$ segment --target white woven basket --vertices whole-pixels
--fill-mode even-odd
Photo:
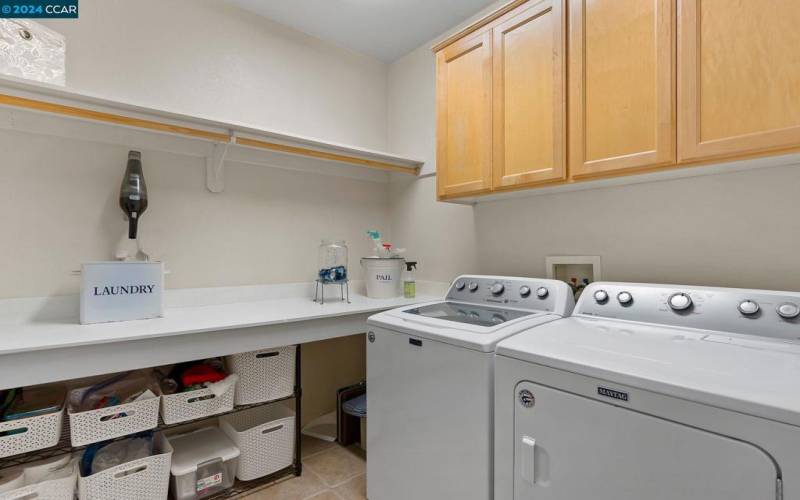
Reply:
[[[58,479],[42,481],[36,484],[26,486],[0,494],[0,500],[30,500],[34,499],[39,500],[74,500],[75,496],[78,466],[76,462],[73,462],[73,472],[70,476]]]
[[[236,475],[240,480],[247,481],[262,477],[290,466],[293,462],[295,440],[294,442],[295,419],[293,411],[282,404],[273,404],[249,409],[220,418],[220,427],[240,450],[239,460]]]
[[[50,447],[57,445],[60,440],[64,410],[60,411],[39,416],[15,420],[0,423],[0,433],[9,431],[26,429],[22,432],[0,437],[0,458]]]
[[[168,442],[161,433],[156,433],[155,438],[155,448],[158,454],[145,458],[129,462],[86,477],[78,477],[79,499],[84,500],[156,500],[167,499],[169,485],[172,449]]]
[[[161,407],[162,419],[167,425],[210,416],[232,410],[234,405],[234,395],[236,383],[234,384],[220,396],[216,397],[210,389],[204,389],[162,396]]]
[[[70,422],[71,440],[72,446],[81,446],[147,430],[154,429],[158,424],[159,402],[161,397],[157,396],[152,398],[95,410],[75,413],[69,412]],[[126,414],[117,418],[111,417],[121,414]]]
[[[226,362],[230,371],[239,375],[239,380],[236,386],[235,399],[235,405],[241,405],[264,402],[291,396],[294,392],[295,358],[296,346],[287,346],[279,348],[242,353],[226,357]]]

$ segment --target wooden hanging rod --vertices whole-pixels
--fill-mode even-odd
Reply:
[[[312,157],[327,160],[342,162],[359,165],[371,168],[408,173],[418,174],[419,167],[404,167],[384,162],[355,157],[305,148],[270,142],[242,137],[236,137],[235,142],[239,145],[269,150]]]
[[[48,102],[8,95],[0,94],[0,104],[56,114],[133,127],[188,136],[215,141],[228,142],[230,137],[226,134],[213,132],[149,120],[130,117]]]
[[[231,143],[231,137],[227,134],[127,116],[32,99],[6,94],[0,94],[0,105],[4,105],[84,119],[191,137],[218,142]],[[234,142],[239,145],[320,159],[340,162],[377,169],[407,173],[415,175],[419,174],[419,167],[406,167],[386,162],[342,154],[327,152],[314,149],[241,137],[235,137]]]

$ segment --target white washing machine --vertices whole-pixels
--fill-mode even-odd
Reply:
[[[800,500],[800,293],[616,283],[590,284],[579,300],[573,316],[509,338],[497,346],[496,365],[495,498],[513,500]]]
[[[368,413],[367,434],[367,490],[369,500],[486,500],[492,497],[493,403],[493,380],[494,348],[499,341],[513,334],[556,320],[570,313],[574,302],[570,289],[565,283],[552,280],[487,276],[461,276],[452,284],[444,301],[423,304],[380,313],[370,318],[367,346]]]

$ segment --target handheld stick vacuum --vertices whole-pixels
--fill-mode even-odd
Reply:
[[[148,206],[147,190],[143,174],[141,159],[141,153],[137,151],[129,151],[127,166],[121,186],[119,201],[121,209],[127,214],[129,223],[128,239],[137,239],[138,223],[139,219]]]

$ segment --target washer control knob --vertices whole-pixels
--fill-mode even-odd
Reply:
[[[549,290],[545,287],[539,287],[536,291],[537,298],[544,299],[549,295]]]
[[[779,316],[785,319],[792,319],[797,318],[800,314],[800,308],[797,304],[791,303],[781,303],[777,308],[777,312]]]
[[[597,303],[605,303],[608,299],[608,293],[604,290],[596,290],[594,294],[594,298]]]
[[[683,311],[689,309],[693,304],[691,297],[687,294],[683,293],[677,293],[669,296],[668,303],[670,308],[676,311]]]
[[[749,316],[755,314],[759,312],[760,308],[759,304],[751,300],[746,300],[741,302],[738,306],[738,310],[739,310],[741,314]]]
[[[491,293],[494,295],[498,295],[502,294],[505,289],[505,286],[501,283],[494,283],[490,288]]]
[[[622,291],[617,295],[617,299],[621,305],[628,305],[632,303],[633,301],[633,297],[630,293],[626,291]]]
[[[469,291],[473,292],[477,291],[478,287],[478,283],[474,282],[470,282],[468,286]]]
[[[464,282],[459,280],[459,281],[456,282],[455,285],[456,290],[461,291],[466,287],[464,286],[466,286]]]
[[[524,285],[520,287],[519,292],[520,296],[524,298],[526,298],[531,295],[531,290],[529,286],[525,285]]]

